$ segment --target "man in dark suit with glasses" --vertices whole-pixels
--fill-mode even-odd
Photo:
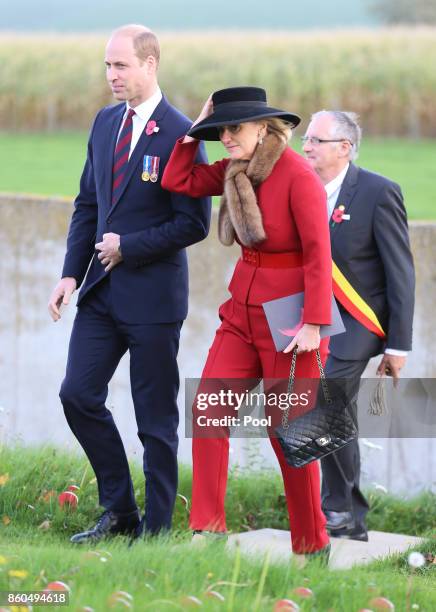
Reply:
[[[341,111],[322,111],[313,115],[302,142],[305,155],[323,182],[327,193],[332,252],[334,264],[334,286],[340,289],[336,294],[347,332],[331,337],[326,368],[326,376],[344,379],[355,406],[359,380],[371,357],[384,353],[376,373],[398,377],[411,347],[415,281],[413,261],[410,249],[406,212],[400,187],[389,179],[361,168],[353,163],[357,156],[361,138],[361,130],[355,114]],[[365,519],[369,506],[360,488],[360,456],[357,440],[322,460],[322,500],[328,528],[332,536],[366,541],[368,537]],[[350,286],[359,294],[361,301],[356,301]]]

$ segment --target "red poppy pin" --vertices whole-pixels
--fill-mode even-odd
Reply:
[[[159,132],[159,128],[154,120],[149,120],[146,126],[146,133],[147,135],[151,135],[154,133],[155,133]]]
[[[336,223],[341,223],[345,220],[350,220],[350,214],[345,214],[345,206],[343,205],[339,205],[338,207],[334,209],[331,218],[331,226],[334,227]]]

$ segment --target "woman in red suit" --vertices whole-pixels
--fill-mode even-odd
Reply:
[[[295,345],[299,353],[295,377],[315,378],[319,376],[314,350],[320,346],[319,325],[331,323],[331,258],[324,187],[305,160],[287,146],[291,129],[301,121],[298,116],[268,106],[264,89],[250,87],[237,87],[217,91],[209,99],[187,135],[177,142],[163,175],[162,184],[166,189],[195,197],[222,195],[219,217],[219,238],[223,244],[230,245],[236,240],[241,246],[241,257],[238,261],[229,288],[232,297],[219,308],[221,324],[217,331],[202,374],[204,384],[209,379],[288,379],[291,353]],[[226,490],[229,448],[228,428],[216,428],[216,435],[193,436],[193,485],[190,524],[194,534],[226,531],[224,503]],[[293,553],[319,555],[328,559],[330,547],[320,500],[320,479],[318,462],[311,463],[301,468],[293,468],[286,463],[277,439],[269,437],[282,471],[292,537]],[[276,352],[261,303],[302,291],[305,292],[302,328],[282,354]],[[220,140],[230,156],[211,165],[194,163],[200,140]]]

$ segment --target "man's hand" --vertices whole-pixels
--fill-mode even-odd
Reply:
[[[53,291],[48,304],[48,308],[50,315],[55,322],[61,318],[60,309],[61,305],[68,305],[71,297],[77,287],[76,279],[71,277],[66,277],[61,279]]]
[[[113,233],[103,234],[103,241],[95,244],[95,248],[99,251],[98,258],[105,267],[105,272],[109,271],[122,261],[122,256],[119,249],[120,245],[120,235]]]
[[[377,375],[381,376],[385,375],[393,377],[394,387],[396,387],[399,378],[400,370],[404,367],[406,360],[405,356],[392,355],[387,353],[385,353],[377,369]]]
[[[283,353],[290,353],[297,345],[297,353],[311,351],[319,348],[320,344],[320,325],[304,324],[297,333],[289,345],[284,349]]]

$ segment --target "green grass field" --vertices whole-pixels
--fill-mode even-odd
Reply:
[[[209,611],[274,612],[277,600],[288,598],[298,603],[303,612],[351,612],[374,607],[369,604],[372,598],[382,596],[392,601],[397,612],[415,610],[429,612],[436,609],[436,564],[430,562],[436,553],[434,533],[436,506],[434,497],[429,493],[408,502],[379,495],[371,497],[373,528],[385,521],[385,527],[398,527],[404,532],[421,533],[429,538],[419,549],[427,556],[427,564],[419,570],[412,570],[407,563],[407,553],[346,571],[328,571],[316,565],[302,570],[291,563],[270,563],[264,557],[250,560],[235,551],[226,551],[221,543],[210,543],[203,549],[191,548],[187,521],[190,493],[190,469],[182,468],[173,531],[170,535],[139,542],[129,549],[124,538],[102,542],[97,548],[72,546],[68,540],[72,533],[91,524],[98,514],[95,478],[85,459],[48,448],[30,449],[1,447],[0,455],[0,591],[43,590],[51,581],[64,581],[71,590],[70,606],[75,610],[91,609],[97,611],[129,609],[141,611],[189,610],[196,607]],[[237,531],[265,526],[286,528],[280,479],[277,473],[231,474],[227,502],[230,530]],[[77,510],[61,510],[57,500],[58,494],[73,484],[79,486]],[[135,492],[142,507],[143,479],[139,465],[132,467]],[[306,600],[294,591],[299,587],[310,588],[314,595]],[[128,594],[113,596],[119,590]]]
[[[86,133],[35,134],[31,135],[2,133],[0,136],[2,144],[0,156],[0,191],[72,197],[77,193],[79,179],[86,153]],[[424,140],[378,139],[366,138],[363,143],[358,163],[371,170],[383,174],[400,183],[404,193],[409,219],[436,219],[436,184],[433,176],[436,157],[436,140]],[[223,157],[223,151],[220,143],[208,143],[209,157],[211,161]],[[294,146],[299,151],[298,137],[296,134]]]

